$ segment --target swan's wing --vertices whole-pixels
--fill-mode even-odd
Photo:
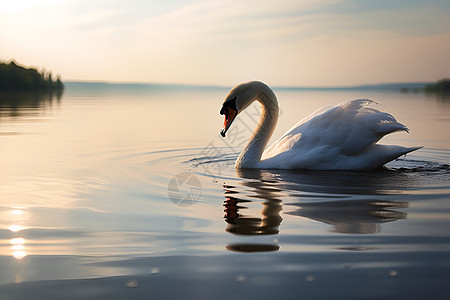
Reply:
[[[295,135],[296,130],[299,126],[308,121],[314,117],[321,114],[334,107],[331,105],[327,106],[325,106],[317,110],[306,117],[305,117],[298,122],[293,126],[280,138],[265,149],[262,159],[264,159],[267,157],[274,156],[272,155],[267,155],[273,152],[278,147],[289,140],[291,140],[290,142],[292,143],[292,136]]]
[[[284,152],[292,151],[305,153],[310,150],[324,149],[331,153],[349,155],[354,155],[363,151],[375,143],[385,135],[397,131],[408,131],[407,127],[400,123],[390,114],[367,107],[367,105],[374,102],[366,99],[360,99],[351,101],[344,102],[336,106],[324,108],[303,119],[293,127],[277,141],[268,148],[266,150],[263,155],[263,159],[269,158]]]

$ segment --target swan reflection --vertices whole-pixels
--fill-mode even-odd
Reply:
[[[259,235],[278,234],[279,230],[278,228],[281,223],[282,219],[280,212],[282,209],[281,204],[281,200],[277,199],[266,199],[262,203],[262,209],[259,214],[259,216],[250,216],[239,212],[247,208],[244,203],[252,201],[245,200],[230,196],[227,196],[224,204],[225,208],[225,219],[228,224],[226,231],[234,234],[245,235]]]
[[[287,214],[303,217],[330,225],[334,228],[333,232],[339,233],[356,234],[371,234],[380,232],[380,224],[406,218],[406,213],[393,210],[408,207],[408,203],[404,202],[373,200],[344,200],[342,201],[332,201],[311,203],[289,204],[297,209]]]
[[[252,203],[252,201],[238,198],[233,196],[233,187],[229,186],[224,186],[225,192],[225,200],[224,204],[225,210],[225,220],[228,224],[226,231],[238,235],[270,235],[279,233],[279,229],[282,219],[280,213],[282,209],[281,204],[282,201],[275,196],[276,190],[266,189],[261,189],[257,182],[245,182],[244,185],[253,188],[256,193],[255,197],[261,199],[262,210],[256,215],[249,215],[242,212],[249,208],[246,204]],[[230,251],[248,252],[275,251],[279,249],[278,244],[231,244],[226,247]]]
[[[381,224],[407,218],[407,214],[399,210],[409,207],[408,202],[383,199],[383,194],[389,194],[390,189],[398,189],[398,185],[404,186],[408,181],[400,174],[393,172],[366,173],[356,172],[299,172],[275,170],[242,170],[238,170],[238,176],[243,179],[238,186],[224,185],[224,218],[227,224],[226,231],[233,234],[245,236],[277,235],[282,221],[281,211],[284,210],[285,215],[301,217],[333,226],[330,232],[348,234],[372,234],[380,232]],[[227,249],[233,251],[249,252],[260,251],[275,251],[279,249],[279,244],[257,244],[243,243],[227,245]],[[372,194],[372,199],[355,197],[356,191],[363,195]],[[252,209],[255,205],[259,207],[258,211],[252,214]]]
[[[239,193],[234,186],[224,186],[225,194],[225,219],[228,224],[227,231],[236,234],[257,235],[278,234],[279,230],[278,228],[282,220],[280,213],[282,209],[281,205],[282,201],[280,198],[282,190],[269,184],[276,181],[263,178],[261,174],[262,170],[248,170],[252,176],[243,176],[242,170],[238,170],[239,177],[246,179],[258,179],[256,180],[244,180],[240,183],[244,188],[250,191],[250,196],[254,201],[239,198]],[[261,201],[262,208],[256,217],[243,214],[242,210],[249,208],[244,204],[254,202],[257,200]]]

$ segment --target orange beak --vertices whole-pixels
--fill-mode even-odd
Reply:
[[[237,114],[237,110],[234,109],[230,107],[224,106],[223,106],[220,113],[226,116],[225,117],[225,118],[223,126],[220,133],[221,134],[223,138],[234,120]]]

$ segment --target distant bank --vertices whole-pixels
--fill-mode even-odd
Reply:
[[[82,93],[86,93],[90,94],[95,93],[111,93],[118,94],[131,92],[141,94],[160,92],[192,92],[198,90],[222,90],[225,94],[230,88],[230,86],[200,85],[167,84],[145,83],[130,83],[91,81],[70,81],[65,82],[68,92]],[[367,91],[413,93],[423,93],[436,96],[440,98],[450,99],[450,79],[443,79],[436,82],[424,82],[390,83],[366,85],[321,87],[295,86],[274,86],[274,90],[283,91],[343,91],[347,90],[352,91]]]
[[[430,84],[425,87],[425,92],[428,93],[433,93],[445,95],[449,95],[450,93],[450,78],[447,78],[440,80],[436,83]]]
[[[174,90],[184,90],[207,89],[228,89],[231,87],[225,86],[203,85],[164,84],[144,83],[121,83],[94,81],[68,81],[64,84],[70,89],[97,90],[111,91],[116,89],[125,90],[144,91],[149,90],[165,90],[169,89]],[[402,91],[406,92],[409,91],[424,91],[426,87],[433,83],[429,82],[417,82],[413,83],[392,83],[367,85],[345,86],[318,87],[298,86],[275,86],[274,89],[279,90],[311,90],[315,91],[324,90],[379,90]]]
[[[22,91],[29,92],[33,91],[54,92],[62,92],[64,85],[61,80],[60,76],[57,76],[56,80],[53,80],[53,76],[51,72],[45,71],[40,72],[34,68],[27,68],[17,64],[14,60],[9,63],[0,62],[0,91]]]
[[[27,68],[18,64],[13,60],[9,63],[0,62],[0,91],[51,91],[60,92],[64,89],[65,85],[72,90],[119,91],[131,90],[137,92],[173,90],[218,89],[223,89],[228,90],[230,86],[198,85],[170,84],[140,83],[115,83],[111,82],[77,81],[62,82],[58,75],[55,81],[51,72],[44,70],[40,72],[35,68]],[[274,89],[279,90],[310,90],[314,91],[327,90],[377,90],[398,91],[407,93],[412,92],[419,92],[445,94],[450,93],[450,79],[441,79],[437,83],[427,82],[399,83],[391,83],[349,86],[331,86],[319,87],[297,86],[275,86]]]

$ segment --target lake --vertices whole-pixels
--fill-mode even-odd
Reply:
[[[364,89],[358,90],[323,90],[275,89],[282,112],[272,142],[303,117],[323,106],[360,98],[369,98],[379,103],[375,108],[389,112],[409,127],[410,133],[396,133],[384,138],[381,143],[425,147],[374,171],[304,171],[258,170],[237,172],[233,166],[239,152],[258,121],[258,105],[253,105],[238,117],[224,140],[219,134],[224,119],[219,113],[227,88],[162,85],[121,85],[90,83],[68,83],[64,95],[0,95],[0,299],[367,299],[447,299],[450,292],[450,99],[418,93],[401,93],[395,90]]]

